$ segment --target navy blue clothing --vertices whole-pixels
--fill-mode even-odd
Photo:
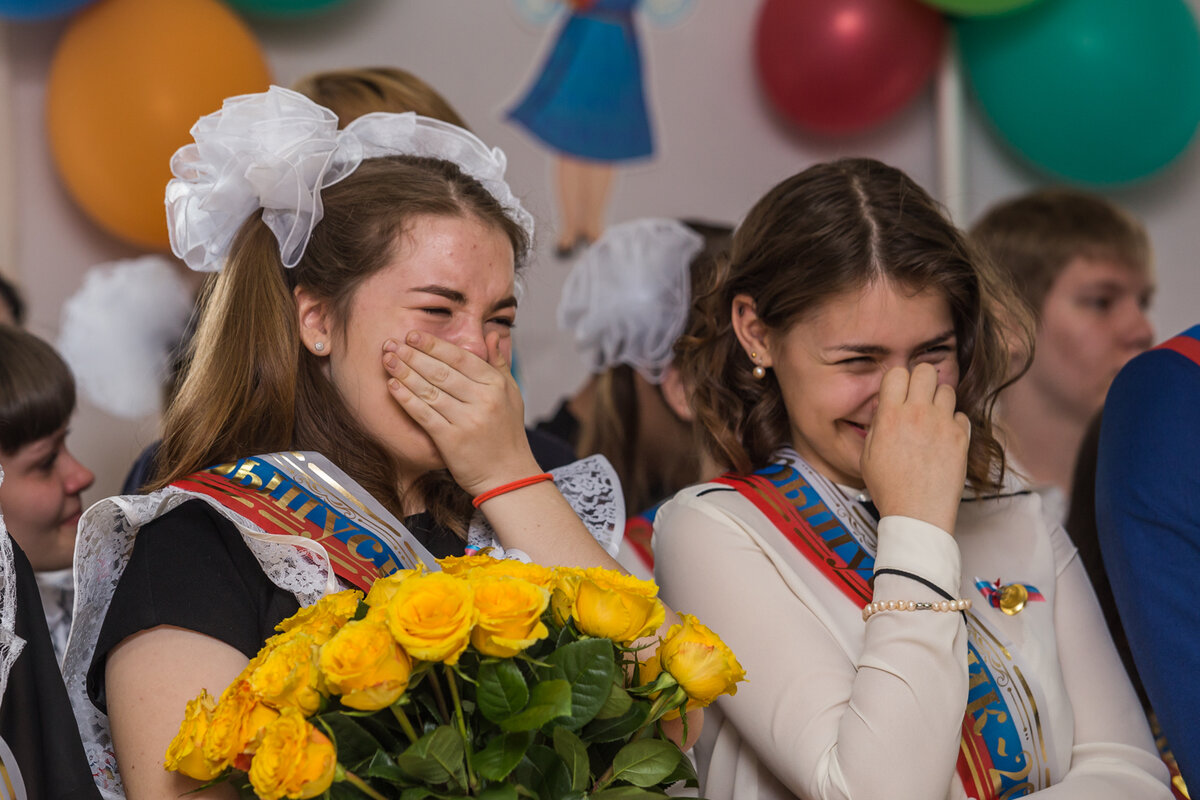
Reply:
[[[16,609],[15,632],[25,643],[9,674],[3,698],[0,702],[0,763],[10,784],[22,783],[25,795],[32,800],[81,800],[101,797],[90,772],[76,722],[53,649],[33,571],[25,555],[13,540],[12,544],[16,577]],[[0,786],[0,796],[7,796],[7,788]],[[15,765],[8,761],[9,753],[14,757]]]
[[[1096,488],[1097,522],[1104,562],[1142,681],[1186,782],[1200,785],[1200,732],[1191,715],[1200,707],[1200,607],[1197,601],[1200,578],[1200,363],[1165,345],[1137,356],[1121,370],[1108,393],[1101,427]],[[1189,330],[1176,344],[1200,357],[1200,325]]]

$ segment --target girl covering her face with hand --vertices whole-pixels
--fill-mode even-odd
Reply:
[[[411,114],[367,114],[339,131],[334,113],[291,91],[274,87],[266,93],[235,98],[192,128],[197,143],[176,153],[166,201],[174,251],[194,268],[219,271],[208,285],[185,381],[167,414],[155,493],[106,501],[89,510],[82,524],[87,573],[80,583],[89,618],[78,622],[65,669],[96,773],[108,796],[165,797],[197,788],[195,782],[163,769],[163,755],[187,701],[203,688],[216,695],[237,675],[281,620],[340,584],[365,589],[378,576],[441,556],[462,554],[468,537],[551,564],[616,567],[559,491],[571,476],[542,481],[524,433],[522,400],[508,369],[518,294],[515,275],[527,256],[533,222],[504,183],[504,156],[456,126]],[[610,469],[583,464],[600,501],[617,490]],[[603,507],[580,510],[604,529],[620,522]]]
[[[1044,514],[1039,498],[1005,480],[1003,452],[993,435],[989,408],[1008,373],[1008,346],[995,309],[1013,306],[990,270],[924,191],[899,170],[862,158],[813,166],[779,184],[756,204],[735,234],[730,260],[678,349],[678,362],[695,389],[692,401],[709,449],[731,472],[680,493],[660,511],[656,523],[656,573],[667,602],[695,608],[728,638],[750,678],[737,697],[718,700],[697,750],[702,764],[702,794],[713,799],[1018,798],[1170,798],[1167,780],[1076,553],[1061,528]]]

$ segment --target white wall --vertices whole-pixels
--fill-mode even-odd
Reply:
[[[753,7],[749,0],[695,0],[693,12],[673,28],[642,24],[650,95],[655,108],[658,157],[648,165],[619,171],[610,214],[612,222],[645,215],[684,216],[736,221],[754,200],[778,180],[814,162],[842,155],[868,154],[897,165],[936,193],[938,176],[933,97],[929,91],[896,118],[867,134],[834,141],[809,137],[779,122],[759,95],[752,65]],[[554,330],[554,309],[567,267],[552,256],[553,226],[548,163],[544,154],[520,130],[502,121],[503,110],[523,90],[556,24],[537,29],[520,18],[512,0],[353,0],[315,19],[253,23],[278,82],[285,85],[311,71],[345,66],[398,65],[416,72],[441,90],[485,141],[503,147],[509,156],[511,182],[540,222],[540,255],[531,270],[516,337],[530,417],[544,413],[584,375],[570,345]],[[15,272],[22,278],[32,309],[31,329],[49,338],[56,336],[60,303],[77,289],[88,266],[136,253],[85,220],[57,183],[45,144],[42,116],[44,78],[63,23],[10,25],[3,35],[12,84],[18,219]],[[1109,194],[1146,221],[1157,249],[1161,289],[1154,316],[1163,337],[1195,323],[1200,277],[1190,258],[1200,250],[1200,226],[1192,219],[1200,205],[1200,154],[1195,147],[1163,176],[1137,187]],[[134,454],[155,435],[155,419],[119,422],[83,402],[70,441],[80,458],[95,469],[99,479],[87,500],[114,492]],[[993,201],[1048,181],[1019,163],[987,130],[970,104],[966,126],[967,223]],[[120,124],[120,109],[113,109],[113,124]]]

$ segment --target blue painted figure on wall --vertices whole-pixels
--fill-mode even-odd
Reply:
[[[642,57],[633,14],[643,0],[564,0],[570,12],[533,83],[507,115],[554,152],[560,223],[557,240],[557,253],[565,258],[601,235],[612,184],[614,163],[647,158],[654,154],[654,137],[645,95]]]

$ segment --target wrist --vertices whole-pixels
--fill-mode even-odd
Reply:
[[[541,483],[553,480],[553,476],[547,472],[534,474],[498,485],[476,495],[471,502],[475,508],[479,508],[485,503],[497,497]]]

